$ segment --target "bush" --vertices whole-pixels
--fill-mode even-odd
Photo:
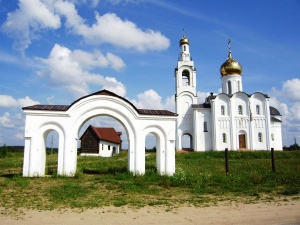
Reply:
[[[4,158],[7,157],[8,153],[8,148],[4,143],[4,146],[0,148],[0,158]]]

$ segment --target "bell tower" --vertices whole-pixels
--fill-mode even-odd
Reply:
[[[196,70],[194,66],[194,63],[190,55],[189,46],[189,41],[184,34],[179,43],[180,48],[180,52],[176,68],[175,69],[175,86],[176,93],[175,97],[176,105],[176,113],[178,114],[177,125],[177,140],[176,150],[182,149],[182,138],[186,133],[190,138],[190,147],[188,148],[193,148],[192,144],[193,132],[193,117],[192,104],[197,104],[196,79]]]

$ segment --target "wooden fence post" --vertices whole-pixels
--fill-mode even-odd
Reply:
[[[274,153],[274,148],[271,148],[271,152],[272,166],[272,172],[276,172],[275,158]]]
[[[228,175],[229,171],[228,155],[228,148],[225,148],[225,161],[226,175]]]

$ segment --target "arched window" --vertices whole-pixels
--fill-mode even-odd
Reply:
[[[186,46],[184,44],[183,48],[184,46],[184,51],[186,51]]]
[[[256,114],[260,114],[260,106],[258,105],[256,105]]]
[[[240,81],[237,81],[238,92],[239,91],[241,91],[240,86]]]
[[[228,94],[232,94],[232,90],[231,81],[228,81]]]
[[[207,126],[207,122],[204,122],[204,132],[208,132]]]
[[[238,113],[239,115],[243,115],[243,109],[241,105],[239,105],[238,108]]]
[[[189,86],[190,84],[190,74],[188,70],[184,70],[182,73],[182,85],[185,86]]]
[[[262,133],[260,131],[258,134],[258,142],[262,142]]]
[[[225,106],[222,105],[221,108],[221,115],[225,115]]]
[[[224,133],[223,132],[222,137],[223,143],[226,143],[226,134]]]

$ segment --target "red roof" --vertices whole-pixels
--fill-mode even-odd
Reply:
[[[122,133],[120,132],[116,132],[114,128],[110,127],[95,127],[91,125],[87,128],[87,130],[90,129],[94,132],[99,139],[99,140],[103,140],[115,143],[120,144],[122,141],[120,137]]]

